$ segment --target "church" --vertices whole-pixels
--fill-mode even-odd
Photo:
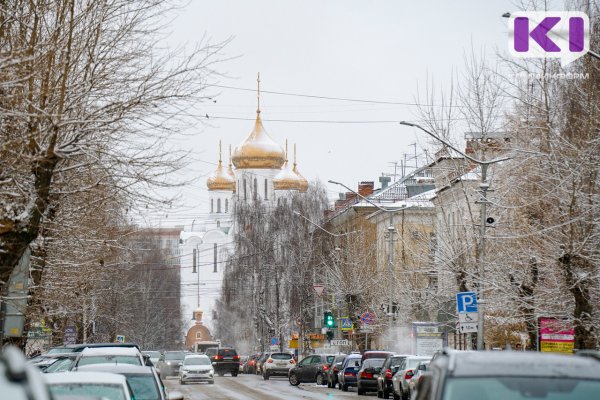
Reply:
[[[225,263],[233,251],[235,202],[262,201],[272,207],[295,193],[302,193],[308,190],[309,183],[299,172],[296,160],[296,149],[294,145],[293,160],[289,160],[287,141],[284,148],[273,140],[266,132],[260,116],[260,87],[259,89],[255,123],[252,131],[229,155],[229,163],[225,166],[222,159],[222,148],[219,142],[219,157],[216,169],[206,181],[209,197],[208,212],[205,218],[197,224],[193,223],[190,231],[182,231],[180,236],[181,298],[182,315],[190,322],[185,325],[186,348],[192,348],[195,342],[213,340],[210,333],[216,319],[215,302],[220,298]]]

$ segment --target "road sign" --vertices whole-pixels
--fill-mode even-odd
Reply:
[[[375,328],[373,325],[369,325],[363,324],[360,329],[362,333],[371,333],[375,332]]]
[[[369,325],[373,324],[375,319],[375,315],[371,312],[368,312],[368,311],[361,314],[360,319],[361,323],[365,325]]]
[[[270,348],[271,351],[279,351],[279,345],[271,345]]]
[[[70,325],[65,327],[63,342],[64,345],[75,344],[76,342],[77,337],[77,333],[76,326],[72,325]]]
[[[314,284],[313,287],[314,290],[318,296],[321,296],[323,294],[324,290],[324,285],[322,284]]]
[[[349,331],[353,330],[353,324],[351,319],[347,317],[343,317],[342,319],[341,317],[341,330],[344,331]]]
[[[459,332],[462,333],[475,333],[478,331],[477,328],[477,323],[460,323],[459,326]]]
[[[349,341],[346,339],[332,339],[331,341],[331,345],[334,346],[347,346],[349,345]]]
[[[116,342],[123,343],[125,343],[125,336],[123,335],[116,335]]]
[[[462,323],[475,323],[478,321],[479,315],[478,313],[460,313],[458,314],[459,318],[459,322]]]
[[[275,337],[272,337],[270,341],[270,345],[273,346],[277,346],[278,348],[280,341],[279,342],[279,338]]]
[[[458,313],[474,313],[478,312],[477,303],[477,294],[474,292],[461,292],[456,294],[457,309]]]

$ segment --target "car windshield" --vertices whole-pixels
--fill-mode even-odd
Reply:
[[[185,353],[183,352],[167,352],[169,353],[165,353],[165,360],[183,360],[185,357]]]
[[[72,350],[68,348],[64,347],[58,347],[47,350],[49,351],[45,354],[51,354],[64,353],[68,353],[72,352]]]
[[[406,357],[393,357],[390,364],[392,368],[396,368],[400,366],[402,362]]]
[[[383,359],[374,358],[370,358],[370,359],[365,360],[362,365],[363,368],[367,368],[380,367],[382,366],[385,360]]]
[[[184,365],[211,365],[211,362],[209,358],[205,357],[189,357],[191,358],[186,358],[184,361]]]
[[[412,369],[416,368],[418,364],[426,360],[422,359],[407,359],[405,369]]]
[[[543,377],[467,377],[463,378],[448,378],[443,394],[443,400],[517,400],[536,399],[555,400],[588,399],[598,398],[600,391],[600,380],[586,380],[569,378]]]
[[[123,356],[107,355],[102,356],[91,356],[81,357],[77,365],[78,366],[106,363],[113,364],[121,364],[142,365],[139,357],[131,356]]]
[[[271,355],[271,358],[275,360],[288,360],[292,358],[291,354],[283,353],[276,353]]]
[[[226,357],[232,357],[236,355],[236,351],[232,349],[220,349],[218,354],[221,356]]]
[[[156,381],[155,376],[148,374],[144,375],[126,375],[126,378],[133,393],[135,400],[155,400],[160,399],[160,395]]]
[[[156,351],[145,351],[141,353],[148,356],[151,358],[159,358],[160,356],[160,352]]]
[[[45,369],[44,372],[48,373],[61,372],[68,371],[74,362],[74,360],[69,358],[64,358],[66,359],[59,359]]]
[[[56,384],[50,385],[50,391],[54,397],[63,396],[91,396],[113,400],[127,400],[122,386],[113,384],[89,383],[71,383],[67,384]]]

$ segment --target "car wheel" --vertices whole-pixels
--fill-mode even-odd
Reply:
[[[377,397],[379,398],[383,398],[383,393],[379,390],[377,390]]]
[[[342,384],[342,391],[346,392],[348,391],[348,387],[345,383],[343,386]]]
[[[400,397],[394,390],[393,395],[393,399],[396,400],[400,400]]]
[[[180,379],[179,381],[180,385],[184,385],[186,383],[184,381]]]
[[[328,379],[327,383],[327,387],[329,388],[333,388],[334,387],[330,380]]]
[[[221,371],[220,370],[217,374],[222,377],[223,375],[224,377],[225,373]]]
[[[269,374],[265,372],[263,375],[263,379],[265,380],[269,380]]]
[[[385,387],[382,392],[382,398],[387,399],[389,398],[389,392]]]
[[[401,393],[400,396],[402,400],[407,400],[409,399],[407,394],[401,389]]]
[[[237,371],[232,371],[231,373],[232,377],[237,377],[238,373]]]
[[[211,380],[207,383],[211,384],[214,384],[214,380]]]
[[[365,391],[359,386],[357,386],[357,394],[360,395],[365,395]]]
[[[300,383],[298,378],[295,373],[291,373],[289,376],[289,380],[290,384],[294,386],[298,386]]]
[[[322,386],[320,385],[324,385],[324,378],[322,374],[320,373],[319,372],[316,376],[316,384]]]

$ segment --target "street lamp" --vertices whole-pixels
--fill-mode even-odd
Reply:
[[[392,287],[389,291],[388,307],[388,325],[391,330],[393,322],[393,296],[392,294],[395,280],[394,269],[394,258],[393,235],[395,230],[394,225],[394,213],[398,209],[390,209],[384,208],[350,188],[342,183],[332,180],[328,180],[329,183],[335,184],[343,187],[383,212],[389,213],[390,217],[390,224],[387,230],[389,234],[387,236],[389,249],[388,252],[388,271],[392,279],[390,280]]]
[[[430,136],[439,141],[449,148],[461,155],[466,159],[480,166],[481,170],[481,181],[479,187],[481,196],[480,200],[475,203],[480,203],[479,249],[479,274],[478,297],[479,312],[477,342],[477,350],[484,350],[484,345],[483,341],[484,335],[484,307],[485,303],[484,298],[484,282],[483,278],[485,271],[484,263],[485,255],[485,240],[487,204],[488,204],[487,195],[490,186],[487,180],[487,170],[490,165],[503,161],[509,160],[511,157],[503,157],[490,160],[489,161],[476,159],[466,154],[458,149],[446,140],[431,132],[419,125],[405,121],[401,121],[400,124],[405,126],[416,127]]]

